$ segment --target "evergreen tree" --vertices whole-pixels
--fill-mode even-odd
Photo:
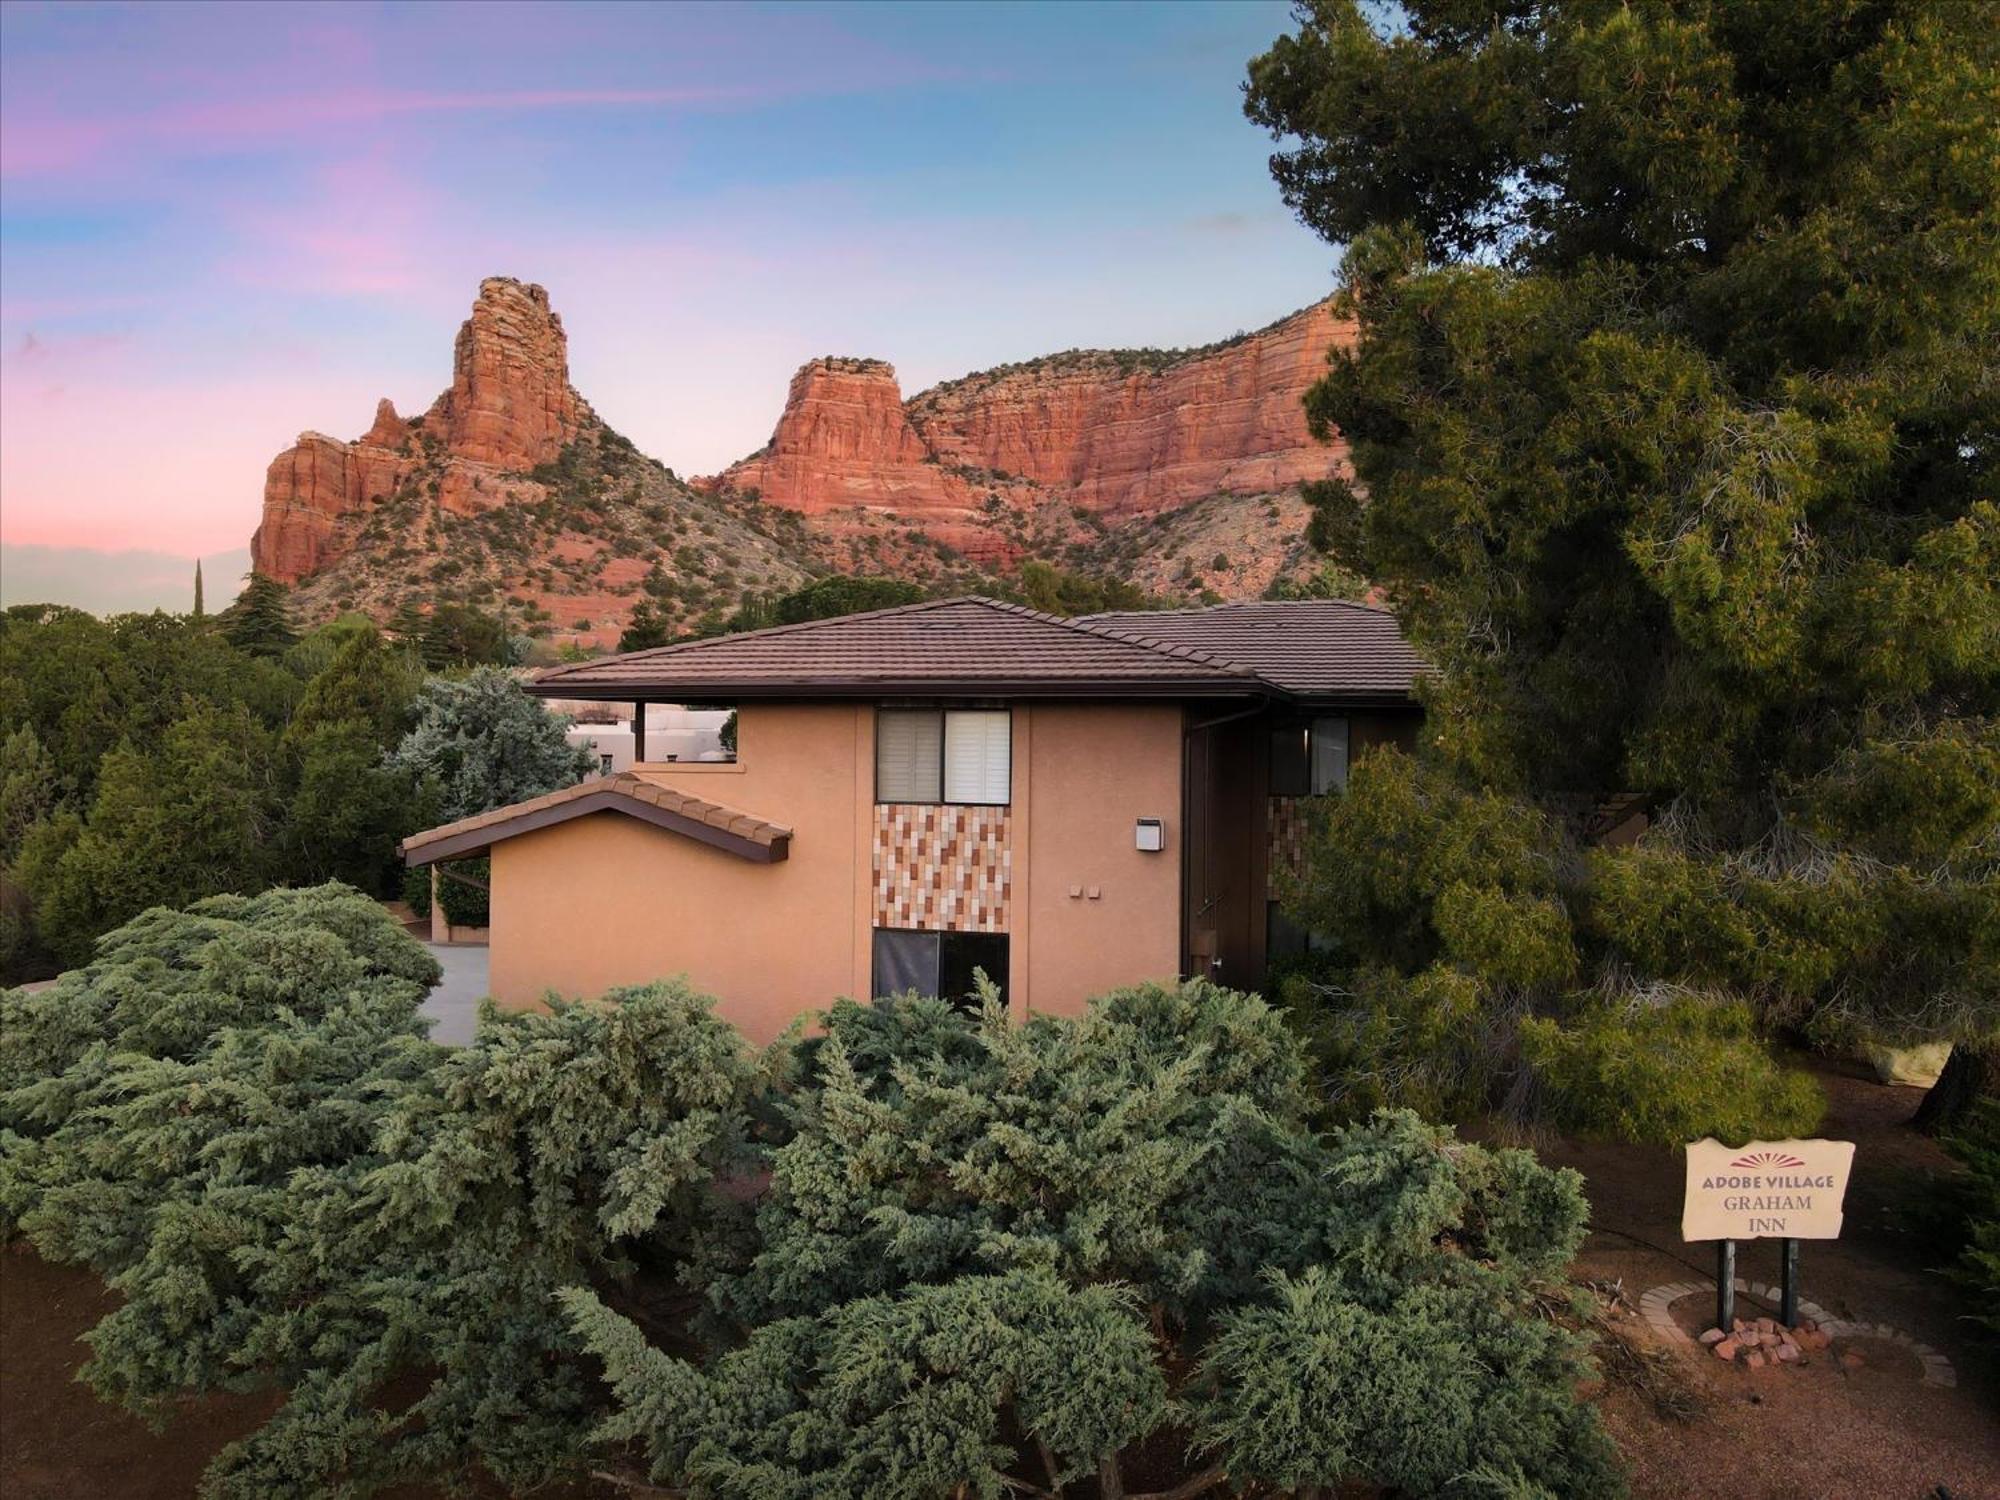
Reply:
[[[512,659],[509,637],[503,622],[468,605],[442,604],[435,607],[424,623],[419,639],[422,659],[434,672],[456,668],[508,665]]]
[[[431,678],[414,704],[414,724],[385,762],[414,785],[429,789],[437,817],[451,821],[569,786],[593,773],[597,763],[587,748],[570,746],[565,737],[570,721],[567,716],[552,714],[527,695],[506,671],[487,666],[460,678]]]
[[[1314,922],[1356,909],[1337,886],[1406,892],[1411,859],[1431,859],[1427,936],[1405,954],[1348,953],[1413,1005],[1420,991],[1478,1013],[1496,1093],[1519,1058],[1546,1064],[1575,1117],[1614,1116],[1632,1049],[1724,1046],[1742,1028],[1681,1024],[1672,1004],[1753,1005],[1761,1023],[1831,1045],[1938,1038],[1990,1049],[2000,1024],[2000,509],[1994,505],[1994,349],[2000,346],[2000,153],[1995,153],[1996,31],[1979,8],[1930,0],[1794,5],[1481,5],[1411,0],[1391,25],[1350,0],[1312,0],[1292,34],[1250,65],[1247,112],[1281,138],[1273,176],[1303,221],[1347,248],[1345,304],[1361,334],[1307,398],[1314,430],[1348,437],[1359,484],[1317,487],[1314,539],[1384,589],[1440,675],[1428,686],[1427,765],[1416,773],[1377,768],[1369,787],[1407,786],[1402,824],[1334,815],[1296,909]],[[1501,890],[1451,853],[1460,825],[1434,810],[1459,795],[1506,799],[1548,870],[1532,895]],[[1633,793],[1654,815],[1641,843],[1582,854],[1595,798]],[[1415,853],[1424,826],[1448,847]],[[1716,1122],[1745,1123],[1717,1096]]]
[[[221,708],[190,699],[183,718],[166,731],[156,752],[148,753],[126,741],[103,759],[87,819],[59,836],[70,839],[58,854],[26,849],[23,861],[32,867],[27,881],[41,935],[60,960],[71,965],[86,962],[98,935],[154,905],[180,905],[207,894],[261,890],[274,866],[266,841],[273,822],[271,736],[241,707]]]
[[[198,623],[206,619],[205,610],[202,569],[200,560],[198,557],[195,563],[193,608],[191,618]]]
[[[650,599],[642,599],[634,607],[621,633],[617,648],[620,653],[654,648],[671,643],[675,635],[672,619]]]
[[[866,576],[835,575],[815,581],[780,597],[772,604],[770,624],[793,624],[915,603],[927,596],[921,586],[904,580]]]
[[[224,636],[237,649],[253,656],[277,657],[282,655],[299,639],[290,614],[289,589],[277,581],[254,571],[246,576],[245,587],[221,618]]]

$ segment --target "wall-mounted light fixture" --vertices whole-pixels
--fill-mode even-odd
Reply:
[[[1156,818],[1139,818],[1136,823],[1135,842],[1137,850],[1144,852],[1160,852],[1164,847],[1164,831],[1162,819]]]

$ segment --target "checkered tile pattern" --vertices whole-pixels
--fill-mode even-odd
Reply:
[[[874,926],[900,929],[991,932],[1008,932],[1011,891],[1010,809],[1001,807],[903,804],[881,804],[876,807],[873,861]]]
[[[1302,871],[1309,817],[1316,799],[1296,796],[1274,796],[1269,798],[1266,823],[1268,844],[1267,851],[1269,877],[1275,881],[1281,871],[1295,875]]]

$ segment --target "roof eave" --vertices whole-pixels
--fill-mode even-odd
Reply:
[[[413,835],[397,847],[407,867],[423,867],[443,860],[476,857],[504,840],[602,812],[626,815],[755,863],[773,863],[788,859],[790,832],[780,833],[766,844],[607,787],[602,790],[453,833],[451,824]]]
[[[588,684],[571,681],[529,683],[526,690],[539,697],[588,701],[652,701],[682,704],[731,704],[748,701],[849,701],[896,697],[996,697],[1037,700],[1170,700],[1241,697],[1289,698],[1287,691],[1261,679],[1219,677],[1183,680],[911,679],[882,677],[810,681],[695,682],[666,680]]]

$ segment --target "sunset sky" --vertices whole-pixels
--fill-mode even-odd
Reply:
[[[241,549],[256,521],[265,464],[304,427],[352,437],[366,428],[379,395],[417,411],[448,383],[452,337],[485,274],[543,282],[569,330],[573,381],[612,425],[683,474],[712,472],[766,440],[794,368],[820,353],[874,354],[896,364],[906,393],[969,370],[1075,345],[1195,344],[1267,322],[1329,291],[1336,256],[1286,215],[1264,168],[1271,142],[1240,116],[1243,64],[1288,25],[1286,4],[918,6],[8,5],[0,10],[0,557],[0,589],[18,601],[28,580],[105,571],[63,548],[191,556]]]

